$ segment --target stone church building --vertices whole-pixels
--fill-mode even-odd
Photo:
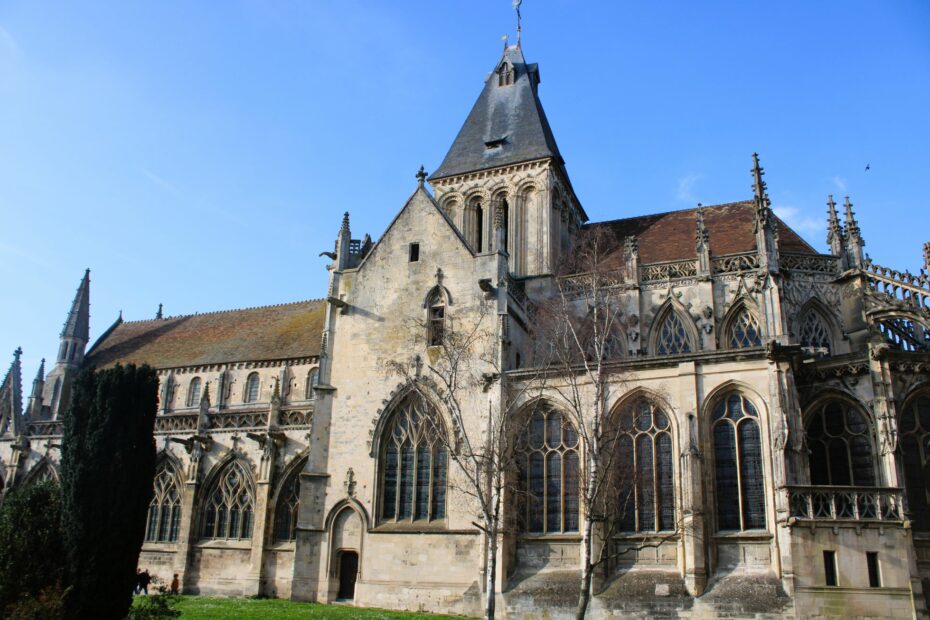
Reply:
[[[0,391],[0,486],[5,490],[57,477],[63,415],[74,376],[82,367],[147,362],[161,377],[155,433],[159,461],[140,565],[165,580],[178,573],[186,593],[239,596],[260,595],[391,608],[481,614],[486,540],[452,454],[460,437],[480,437],[490,414],[521,393],[512,415],[528,415],[529,440],[517,443],[518,481],[529,499],[504,498],[505,528],[499,539],[498,610],[511,618],[570,615],[577,597],[584,504],[578,495],[584,460],[576,415],[561,404],[559,375],[538,384],[541,339],[534,317],[558,288],[559,267],[585,232],[600,230],[616,243],[604,255],[616,271],[622,314],[607,365],[625,380],[607,391],[606,415],[621,428],[617,459],[636,469],[637,484],[606,544],[632,549],[598,568],[591,617],[662,614],[685,617],[925,617],[930,570],[930,279],[873,263],[850,201],[827,201],[829,254],[819,253],[772,212],[758,159],[753,156],[752,192],[731,203],[591,223],[574,189],[539,98],[540,72],[517,46],[506,47],[444,160],[429,178],[420,170],[417,187],[379,239],[353,234],[346,213],[328,258],[329,286],[311,301],[132,321],[119,318],[93,344],[89,340],[89,272],[83,276],[47,375],[43,362],[31,386],[24,386],[18,350]],[[456,428],[440,388],[433,399],[413,386],[450,333],[485,321],[472,363],[486,384],[457,394],[464,416]]]

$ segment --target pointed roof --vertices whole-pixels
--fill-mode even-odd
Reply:
[[[0,432],[4,431],[8,421],[11,425],[11,429],[14,434],[18,435],[21,430],[20,425],[22,421],[22,375],[20,358],[23,351],[18,347],[14,353],[14,359],[0,387]]]
[[[80,339],[86,342],[89,340],[89,287],[90,283],[89,276],[90,270],[87,269],[78,288],[67,320],[62,330],[61,337],[70,337]]]
[[[560,166],[563,162],[537,92],[537,86],[540,80],[537,64],[526,64],[521,47],[517,45],[506,48],[501,59],[487,79],[483,89],[441,165],[429,179],[434,180],[471,172],[540,159],[554,158]],[[513,72],[513,84],[500,85],[498,72],[506,63]]]

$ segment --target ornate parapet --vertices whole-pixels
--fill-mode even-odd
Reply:
[[[780,253],[780,265],[781,269],[786,270],[833,275],[840,274],[839,257],[830,255]]]
[[[828,524],[876,522],[894,524],[903,524],[905,517],[903,505],[903,489],[892,487],[813,486],[789,486],[784,488],[788,495],[789,517],[794,520],[808,522],[822,522]]]
[[[894,305],[903,309],[917,309],[930,316],[930,279],[926,274],[916,275],[906,271],[902,272],[875,264],[871,259],[865,259],[864,270],[869,290],[883,296]]]
[[[733,273],[747,271],[755,271],[761,268],[761,264],[759,254],[755,252],[745,253],[715,257],[712,262],[712,270],[713,274]]]
[[[63,423],[59,420],[51,421],[35,421],[27,423],[27,434],[31,437],[60,437],[63,433]]]

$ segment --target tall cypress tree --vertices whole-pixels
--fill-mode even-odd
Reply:
[[[62,525],[65,538],[69,579],[72,588],[68,603],[69,615],[79,619],[119,620],[124,619],[131,605],[136,566],[143,541],[147,508],[152,496],[155,461],[153,430],[157,404],[157,377],[151,367],[119,366],[101,371],[84,370],[74,384],[70,407],[64,417],[61,470],[62,496]]]

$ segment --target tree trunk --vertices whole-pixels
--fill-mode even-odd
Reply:
[[[485,614],[484,616],[485,620],[493,620],[495,616],[496,594],[496,575],[497,553],[497,528],[493,524],[489,524],[487,539],[487,549],[485,570],[486,570]]]
[[[576,620],[584,620],[591,596],[592,575],[593,575],[591,558],[592,550],[592,521],[586,515],[584,527],[584,531],[582,543],[582,574],[577,607],[576,612]]]

